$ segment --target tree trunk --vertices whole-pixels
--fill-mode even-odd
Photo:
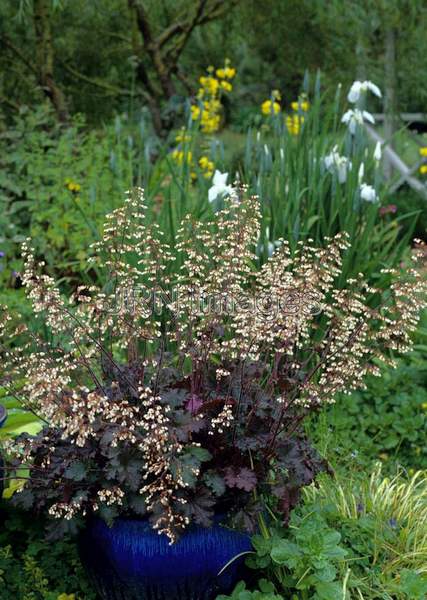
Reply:
[[[162,119],[160,107],[161,103],[161,91],[156,89],[156,85],[152,81],[148,74],[143,58],[144,49],[138,25],[138,21],[137,12],[135,7],[130,1],[129,6],[132,30],[132,45],[133,53],[136,65],[136,78],[142,85],[146,92],[146,100],[153,119],[153,126],[156,133],[160,138],[164,133],[164,125]]]
[[[44,93],[51,101],[60,121],[64,122],[68,120],[69,116],[64,96],[61,89],[56,84],[54,78],[54,52],[53,48],[51,27],[50,0],[34,0],[34,23],[36,38],[36,60],[39,83]]]
[[[384,71],[385,76],[384,105],[385,120],[384,123],[384,137],[390,148],[393,148],[393,138],[396,128],[396,31],[392,26],[388,26],[385,33],[385,52],[384,56],[385,60]],[[386,179],[390,180],[393,174],[393,167],[391,161],[385,156],[384,167],[384,174]]]
[[[138,80],[146,90],[148,103],[153,116],[155,129],[161,133],[163,129],[167,129],[170,124],[170,116],[166,119],[161,113],[160,108],[162,103],[171,99],[176,93],[175,78],[182,79],[182,75],[179,75],[179,59],[194,29],[221,17],[226,11],[227,5],[231,6],[236,4],[238,0],[194,0],[188,4],[191,9],[171,23],[160,33],[156,34],[151,18],[150,12],[146,7],[143,0],[127,0],[132,26],[132,42],[134,55],[137,59],[137,65],[136,72]]]

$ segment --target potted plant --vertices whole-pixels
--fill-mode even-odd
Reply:
[[[211,221],[201,222],[187,215],[171,247],[165,243],[158,225],[151,223],[139,189],[107,218],[103,238],[93,246],[93,272],[104,273],[103,286],[79,287],[71,299],[64,299],[27,244],[23,248],[25,267],[22,277],[37,316],[42,319],[49,336],[42,340],[29,328],[18,327],[5,312],[0,327],[2,337],[19,336],[4,359],[4,387],[25,379],[21,400],[46,422],[39,436],[22,436],[8,445],[11,470],[29,469],[29,477],[13,502],[49,516],[49,536],[80,530],[82,557],[102,598],[210,599],[232,588],[244,553],[250,549],[249,533],[256,529],[264,494],[272,497],[285,523],[302,490],[326,464],[309,444],[301,427],[305,417],[341,393],[361,385],[366,372],[376,372],[378,361],[389,360],[390,349],[407,349],[426,290],[415,269],[391,273],[388,293],[366,286],[361,279],[349,281],[345,289],[334,288],[348,244],[345,234],[337,235],[323,250],[306,243],[293,255],[284,240],[268,262],[258,269],[256,250],[261,226],[257,198],[242,200],[234,192]]]

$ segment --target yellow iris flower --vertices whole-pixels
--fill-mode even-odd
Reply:
[[[309,102],[305,100],[301,101],[295,101],[291,103],[291,108],[295,111],[302,110],[303,112],[307,112],[310,106]]]
[[[189,163],[187,164],[191,164],[192,160],[192,153],[191,151],[185,152],[181,150],[176,149],[174,150],[173,150],[171,154],[173,159],[180,165],[181,165],[185,162]]]
[[[281,108],[279,103],[275,101],[273,101],[269,99],[264,101],[261,106],[261,110],[264,115],[278,114],[280,112]]]
[[[301,126],[302,125],[304,121],[304,117],[297,114],[293,114],[295,115],[288,115],[285,120],[286,126],[290,134],[295,136],[299,134]]]

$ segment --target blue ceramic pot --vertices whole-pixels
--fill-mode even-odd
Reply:
[[[102,600],[214,600],[218,593],[229,593],[241,576],[245,557],[241,557],[233,562],[218,576],[222,568],[233,558],[243,552],[250,551],[252,547],[249,536],[216,524],[210,528],[194,527],[189,528],[174,545],[170,545],[167,537],[154,531],[146,520],[117,519],[110,529],[100,518],[90,522],[81,537],[79,546],[81,558]]]

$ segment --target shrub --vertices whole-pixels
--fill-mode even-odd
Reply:
[[[103,129],[88,131],[84,123],[78,116],[68,128],[59,125],[53,114],[42,105],[33,111],[23,108],[15,120],[14,126],[2,133],[0,140],[0,214],[0,250],[4,253],[2,279],[7,286],[15,282],[12,272],[21,270],[22,263],[19,259],[20,244],[30,235],[38,256],[44,260],[50,273],[66,280],[90,280],[95,275],[87,269],[87,247],[100,236],[100,227],[106,214],[119,205],[123,190],[137,182],[146,184],[151,165],[149,132],[144,128],[144,120],[133,124],[133,137],[127,127],[126,118],[120,117]]]

